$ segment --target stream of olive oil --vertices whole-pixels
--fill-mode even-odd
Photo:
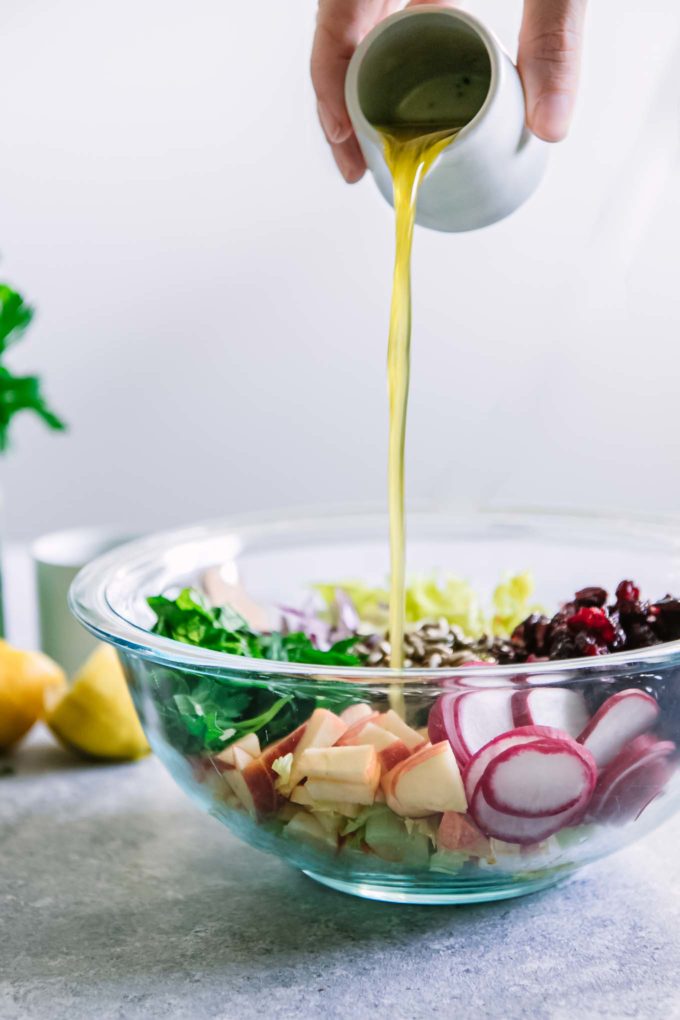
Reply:
[[[389,437],[388,470],[388,487],[390,534],[390,581],[389,634],[392,668],[402,668],[404,660],[403,647],[405,623],[405,524],[404,501],[404,455],[410,369],[411,313],[411,252],[417,197],[420,184],[437,157],[454,138],[461,128],[449,127],[437,129],[401,125],[379,128],[384,144],[385,157],[392,176],[396,231],[396,241],[388,345]]]

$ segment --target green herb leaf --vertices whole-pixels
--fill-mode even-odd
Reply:
[[[153,671],[154,698],[160,725],[172,747],[188,756],[217,752],[250,733],[258,733],[262,747],[288,734],[309,718],[315,707],[325,707],[338,712],[357,700],[357,695],[351,684],[327,684],[314,680],[297,685],[293,694],[285,687],[278,691],[271,681],[263,682],[251,674],[245,682],[222,677],[196,676],[190,672],[160,668]],[[316,649],[306,634],[259,633],[249,629],[245,620],[230,607],[210,607],[201,593],[186,587],[173,599],[162,595],[147,598],[148,604],[155,614],[154,633],[191,645],[272,661],[347,666],[360,665],[361,659],[349,651],[357,639],[351,638],[338,642],[328,652]]]
[[[5,365],[0,365],[0,452],[5,451],[9,443],[9,426],[15,415],[22,411],[34,412],[49,428],[56,430],[65,430],[65,424],[48,406],[42,392],[40,380],[35,376],[15,376]],[[0,284],[0,358],[5,354],[8,348],[19,340],[32,320],[33,310],[25,304],[21,295],[4,284]]]
[[[149,597],[147,601],[157,618],[153,628],[154,633],[185,643],[232,654],[283,662],[341,666],[361,665],[361,659],[348,651],[359,639],[354,637],[340,641],[327,650],[317,649],[306,634],[298,633],[283,634],[279,632],[260,633],[250,630],[242,616],[229,607],[211,607],[196,589],[184,588],[174,600],[161,596]]]
[[[190,673],[162,667],[154,667],[151,676],[153,699],[160,727],[170,745],[180,753],[191,756],[218,752],[231,743],[256,731],[263,746],[288,734],[309,717],[316,706],[316,699],[304,693],[284,694],[251,677],[246,683],[221,677],[198,677]]]
[[[5,353],[6,349],[12,344],[18,341],[32,320],[34,314],[33,309],[26,305],[21,295],[5,284],[0,284],[0,355]]]

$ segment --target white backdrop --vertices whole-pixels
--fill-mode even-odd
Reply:
[[[52,436],[27,419],[16,428],[14,449],[4,465],[7,528],[15,536],[86,522],[150,528],[254,508],[384,498],[386,433],[385,353],[392,245],[390,212],[369,179],[350,189],[337,176],[317,128],[307,66],[316,4],[311,0],[191,0],[4,0],[0,13],[0,271],[39,307],[39,320],[14,364],[43,372],[51,401],[71,422],[68,437]],[[455,236],[419,231],[415,251],[414,367],[408,452],[408,489],[411,500],[589,506],[671,511],[680,509],[680,433],[676,399],[680,302],[678,295],[680,16],[675,0],[640,7],[639,0],[598,0],[590,10],[582,92],[573,133],[554,153],[541,191],[511,219],[476,234]],[[469,1],[514,51],[520,3],[507,0]]]

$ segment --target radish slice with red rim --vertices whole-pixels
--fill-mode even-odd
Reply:
[[[449,738],[449,730],[444,720],[445,712],[448,716],[452,711],[452,702],[457,695],[448,694],[441,696],[436,700],[429,713],[428,720],[428,736],[430,741],[433,745]]]
[[[622,824],[638,818],[649,804],[662,793],[674,770],[674,763],[669,760],[677,749],[672,741],[660,741],[645,735],[639,737],[626,746],[600,775],[588,812],[589,816],[597,821]]]
[[[512,703],[513,719],[516,726],[539,725],[549,726],[566,733],[576,739],[583,731],[589,722],[589,713],[582,692],[564,688],[538,687],[514,692]]]
[[[600,707],[578,738],[579,742],[592,753],[598,768],[603,768],[609,764],[630,741],[652,728],[659,714],[659,706],[653,697],[643,691],[636,689],[628,689],[611,696]]]
[[[457,700],[464,696],[462,693],[448,693],[439,697],[430,711],[428,719],[428,738],[433,745],[444,740],[448,740],[460,765],[469,757],[460,742],[455,724],[454,707]]]
[[[474,754],[496,736],[507,732],[513,728],[512,709],[512,690],[491,690],[470,691],[454,697],[452,719],[453,731],[447,734],[460,764],[465,765]]]
[[[593,757],[573,741],[543,739],[509,747],[493,758],[485,770],[481,783],[484,798],[490,807],[500,812],[528,818],[544,818],[556,815],[589,801],[596,783],[597,772]]]
[[[483,783],[478,783],[469,811],[479,828],[488,836],[525,846],[541,842],[565,827],[576,823],[582,818],[585,805],[580,803],[565,811],[545,817],[526,817],[500,812],[489,805],[484,796]]]
[[[526,726],[513,729],[494,738],[481,748],[476,753],[468,762],[463,773],[464,784],[468,801],[472,800],[477,785],[491,761],[498,755],[510,747],[521,745],[543,738],[560,740],[561,736],[559,732],[547,727]]]

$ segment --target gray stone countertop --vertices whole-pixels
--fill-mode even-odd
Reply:
[[[324,889],[283,863],[240,844],[229,832],[190,803],[154,759],[131,765],[93,767],[73,760],[40,732],[10,759],[15,774],[0,778],[0,1017],[4,1020],[127,1020],[227,1018],[385,1018],[456,1017],[542,1020],[603,1017],[680,1018],[680,818],[671,821],[642,843],[586,870],[563,887],[519,900],[469,907],[409,907],[362,901]]]

